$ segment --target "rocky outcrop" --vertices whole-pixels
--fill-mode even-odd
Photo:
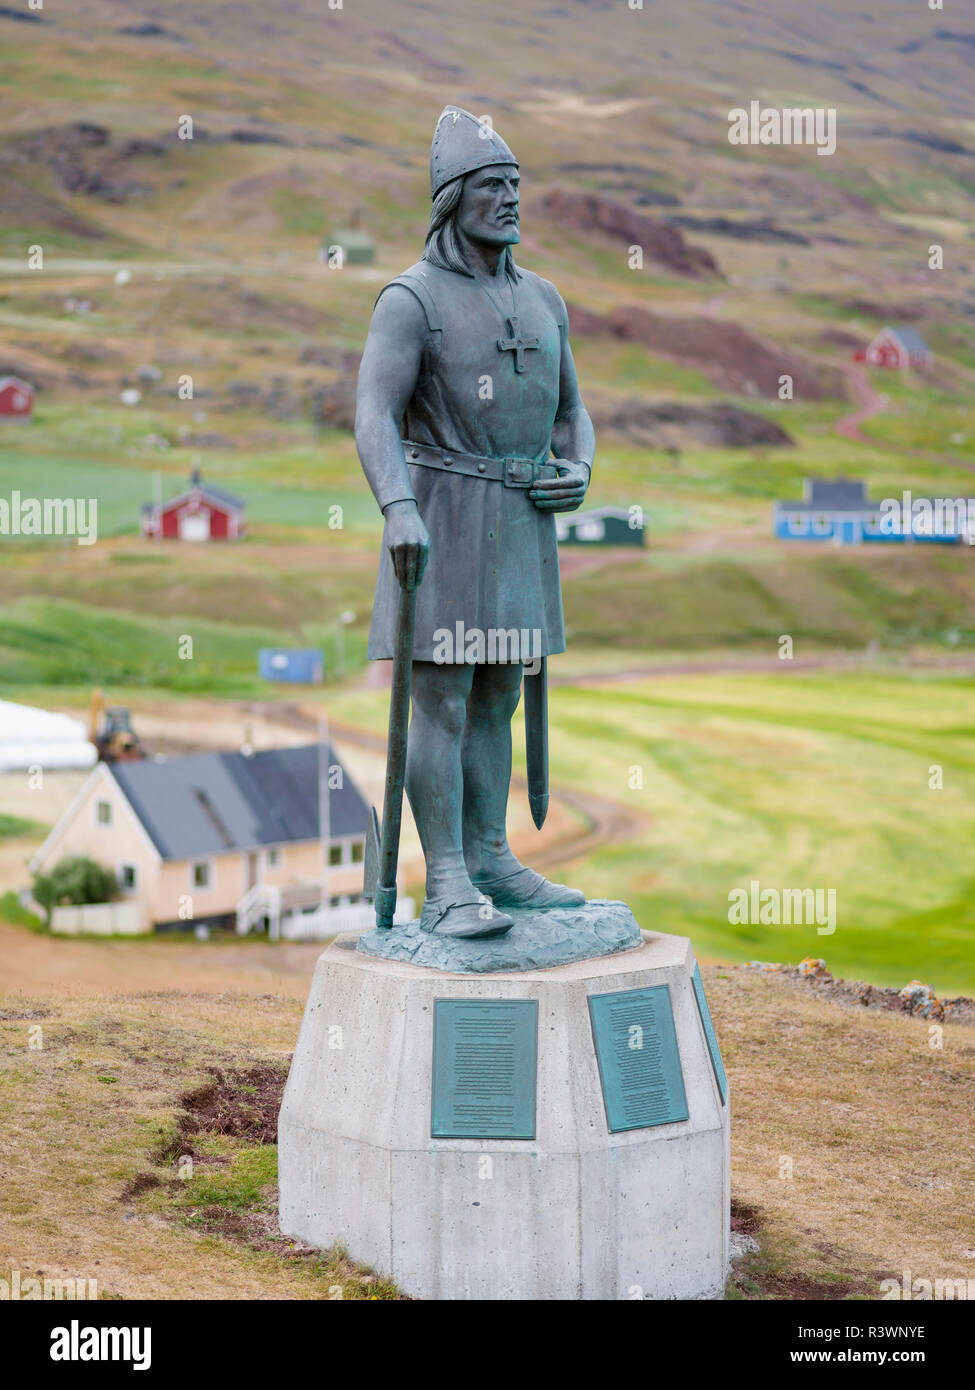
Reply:
[[[580,335],[604,333],[620,339],[641,343],[656,356],[702,372],[715,386],[738,395],[778,399],[782,375],[791,376],[795,400],[846,399],[844,379],[838,370],[812,362],[798,354],[763,341],[735,322],[699,316],[661,316],[640,305],[621,305],[604,316],[569,305],[571,331]]]
[[[586,403],[598,434],[609,433],[648,448],[669,450],[685,448],[693,445],[724,448],[747,448],[790,447],[795,443],[792,437],[775,422],[753,412],[744,410],[730,402],[696,403],[672,401],[654,401],[636,397],[611,398],[587,393]]]
[[[641,247],[646,258],[680,275],[696,278],[721,277],[720,269],[709,252],[688,242],[680,229],[638,211],[623,202],[595,194],[556,188],[545,194],[543,204],[548,214],[563,226],[586,233],[600,233],[627,247],[634,245]]]

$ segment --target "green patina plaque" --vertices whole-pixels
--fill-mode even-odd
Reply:
[[[535,1121],[538,1005],[535,1000],[492,1000],[438,999],[434,1003],[433,1078],[431,1135],[435,1138],[535,1139]]]
[[[721,1096],[722,1104],[727,1102],[727,1079],[700,972],[699,966],[696,962],[693,977],[694,990],[712,1065]]]
[[[669,989],[666,985],[588,997],[594,1040],[609,1130],[613,1133],[688,1120],[688,1113]]]

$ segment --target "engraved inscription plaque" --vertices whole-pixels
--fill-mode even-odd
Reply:
[[[699,965],[695,963],[693,982],[696,999],[706,1039],[711,1061],[723,1105],[727,1100],[727,1079],[702,980]]]
[[[434,1001],[433,1082],[431,1135],[435,1138],[535,1138],[535,1116],[538,1006],[535,1000],[483,1000],[439,999]]]
[[[669,989],[666,985],[588,997],[596,1053],[609,1129],[612,1133],[688,1120],[688,1113]]]

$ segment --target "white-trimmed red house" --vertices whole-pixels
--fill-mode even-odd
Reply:
[[[13,375],[0,376],[0,421],[10,421],[29,422],[32,417],[34,401],[34,388],[27,382]]]
[[[196,541],[237,538],[244,534],[246,504],[242,498],[203,481],[198,470],[193,470],[188,491],[164,503],[145,503],[141,512],[141,532],[144,537]]]
[[[929,366],[932,360],[932,354],[921,334],[913,328],[887,326],[881,330],[865,351],[865,361],[872,366],[900,370],[911,368],[923,368]]]

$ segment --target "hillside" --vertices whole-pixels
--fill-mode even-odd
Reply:
[[[522,263],[556,282],[570,306],[574,352],[600,440],[589,502],[643,507],[650,529],[645,550],[562,555],[569,652],[553,665],[554,769],[563,787],[631,802],[626,770],[644,763],[651,831],[571,865],[575,881],[628,897],[724,959],[797,957],[784,933],[731,933],[724,908],[729,885],[758,874],[838,886],[851,913],[835,940],[837,968],[890,985],[920,971],[937,987],[971,990],[971,673],[975,665],[975,558],[969,547],[825,547],[772,537],[771,507],[815,477],[863,477],[872,496],[975,494],[975,286],[971,237],[975,188],[974,25],[910,0],[889,0],[881,16],[841,2],[691,0],[679,6],[564,0],[551,6],[358,0],[334,11],[317,0],[82,1],[28,13],[1,6],[0,366],[37,384],[34,423],[3,428],[0,493],[95,499],[99,543],[5,537],[0,577],[0,695],[83,711],[96,684],[132,707],[185,696],[238,701],[281,697],[256,677],[255,648],[285,642],[323,648],[329,677],[322,702],[339,717],[380,729],[386,715],[364,656],[382,522],[360,472],[350,428],[357,361],[376,291],[420,253],[428,215],[427,155],[435,117],[448,100],[490,116],[523,160]],[[248,500],[248,536],[232,546],[154,545],[138,537],[140,505],[179,493],[193,468]],[[728,112],[752,102],[836,107],[837,151],[729,144]],[[898,373],[856,367],[851,356],[889,322],[915,326],[933,348],[932,368]],[[351,225],[374,239],[375,262],[330,270],[318,252]],[[945,766],[944,791],[928,791],[930,765]],[[795,400],[778,399],[780,373],[794,377]],[[781,637],[793,639],[796,663],[778,662]],[[945,269],[928,269],[931,244],[944,246]],[[194,637],[194,660],[177,658],[182,635]],[[646,250],[642,271],[628,266],[633,242]]]

